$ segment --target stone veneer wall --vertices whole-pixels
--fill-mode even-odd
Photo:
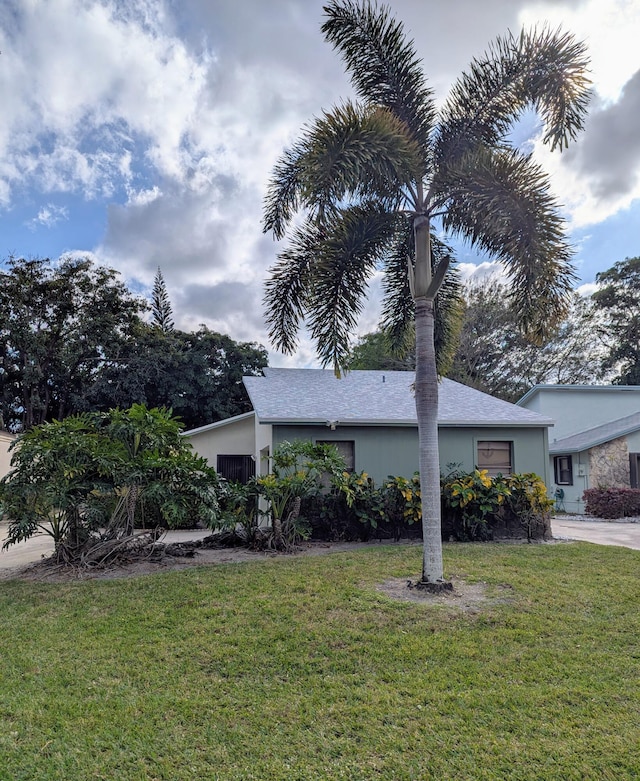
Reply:
[[[589,450],[589,483],[592,488],[630,487],[629,454],[626,438],[622,437],[595,447]]]

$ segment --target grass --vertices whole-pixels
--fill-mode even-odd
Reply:
[[[0,779],[144,781],[287,779],[481,780],[486,779],[634,779],[640,777],[639,553],[630,550],[581,544],[544,546],[488,545],[445,546],[446,573],[488,584],[489,592],[509,586],[510,600],[489,602],[470,613],[450,607],[393,601],[374,587],[387,578],[418,575],[421,551],[416,546],[382,546],[328,556],[198,568],[128,580],[79,582],[65,585],[5,582],[0,589]]]

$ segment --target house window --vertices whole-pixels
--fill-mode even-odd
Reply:
[[[629,453],[630,465],[630,488],[640,488],[640,453]]]
[[[570,456],[558,456],[554,457],[554,467],[555,483],[558,485],[573,485],[572,457]]]
[[[247,483],[249,479],[255,475],[255,461],[250,455],[217,455],[217,472],[223,477],[231,482]]]
[[[355,441],[339,440],[317,440],[317,444],[324,445],[332,445],[337,448],[338,453],[344,460],[348,471],[355,471]]]
[[[480,470],[487,470],[489,476],[494,477],[500,474],[507,475],[512,473],[512,447],[513,443],[510,441],[478,441],[477,446],[477,468]]]

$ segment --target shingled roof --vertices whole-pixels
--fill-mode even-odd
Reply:
[[[259,422],[273,424],[338,422],[342,425],[417,425],[414,396],[412,390],[414,372],[382,371],[352,371],[338,380],[332,370],[265,368],[263,377],[248,376],[243,379]],[[448,379],[442,379],[439,388],[439,426],[525,426],[536,427],[553,425],[553,420]]]
[[[553,441],[550,445],[549,450],[551,454],[572,453],[580,452],[631,433],[640,429],[640,413],[635,413],[630,415],[564,438]]]

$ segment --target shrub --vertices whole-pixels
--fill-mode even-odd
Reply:
[[[258,494],[266,502],[267,510],[262,513],[270,519],[271,530],[262,534],[265,545],[280,550],[286,550],[311,534],[311,528],[301,512],[303,500],[316,496],[345,470],[344,460],[333,445],[320,444],[302,440],[297,440],[292,443],[285,441],[274,451],[270,474],[256,478],[255,483]]]
[[[37,533],[47,533],[53,537],[58,561],[72,562],[81,558],[92,545],[129,536],[141,518],[169,528],[192,526],[197,520],[210,525],[217,516],[217,473],[191,451],[191,446],[180,434],[180,424],[167,409],[150,409],[134,404],[128,411],[114,410],[107,413],[86,413],[34,427],[16,441],[11,462],[13,470],[0,481],[0,496],[3,511],[10,519],[8,535],[3,547],[22,541]]]
[[[640,489],[622,488],[592,488],[584,491],[583,498],[587,513],[600,518],[613,519],[627,517],[640,516]]]
[[[540,477],[533,473],[513,474],[506,478],[506,484],[509,492],[496,519],[494,526],[494,533],[498,536],[520,536],[523,529],[528,539],[544,537],[551,533],[550,520],[551,511],[554,506],[554,501],[548,498],[546,486]]]
[[[543,537],[550,531],[549,518],[553,502],[548,499],[545,485],[537,475],[531,473],[510,475],[505,477],[501,475],[491,478],[485,470],[475,470],[470,473],[453,472],[442,479],[442,501],[443,537],[459,540],[488,540],[497,537],[520,537],[525,533],[528,539]]]

